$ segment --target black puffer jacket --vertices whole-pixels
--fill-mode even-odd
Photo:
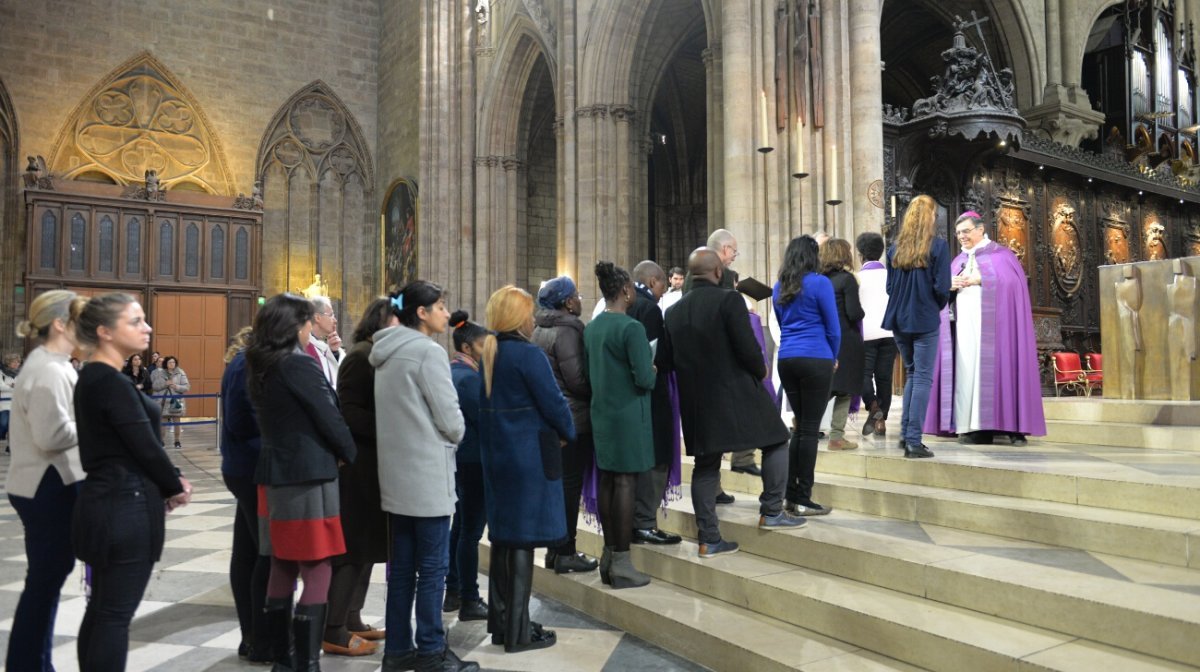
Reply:
[[[532,339],[547,355],[556,380],[570,407],[577,434],[591,433],[590,410],[591,388],[586,376],[587,366],[583,338],[584,325],[579,318],[562,309],[548,310],[540,307],[535,317],[536,325]]]

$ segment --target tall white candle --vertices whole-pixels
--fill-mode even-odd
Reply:
[[[829,200],[838,200],[838,157],[836,145],[831,145],[832,162],[831,181]]]
[[[795,153],[793,175],[802,175],[805,173],[804,168],[804,129],[797,118],[795,125],[797,141],[797,145]]]
[[[891,216],[894,221],[897,213],[897,197],[893,194],[891,198]]]
[[[760,124],[761,134],[759,148],[766,148],[771,147],[769,140],[767,96],[765,90],[760,90]]]

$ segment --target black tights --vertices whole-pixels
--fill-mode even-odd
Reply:
[[[614,552],[628,552],[632,540],[633,516],[637,478],[637,473],[622,473],[600,470],[600,480],[598,498],[598,511],[603,531],[605,545],[613,548]]]

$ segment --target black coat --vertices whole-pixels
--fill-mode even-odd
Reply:
[[[338,459],[351,464],[355,459],[356,449],[352,435],[342,417],[337,397],[315,360],[306,354],[292,352],[278,362],[265,376],[262,389],[255,393],[252,386],[251,399],[256,411],[262,439],[262,447],[255,475],[255,483],[269,485],[293,485],[331,481],[338,477]]]
[[[591,389],[587,376],[587,364],[583,338],[584,324],[579,318],[563,309],[550,310],[541,308],[535,316],[536,324],[532,340],[547,356],[556,381],[570,408],[577,435],[591,433],[590,411]]]
[[[651,394],[652,437],[654,446],[655,465],[669,464],[673,456],[674,425],[669,388],[669,373],[660,366],[656,376],[655,387]],[[627,315],[634,318],[644,326],[648,340],[652,342],[658,339],[660,347],[665,330],[662,311],[650,290],[638,286],[636,301],[627,309]]]
[[[858,324],[866,316],[860,302],[858,282],[851,273],[844,271],[834,271],[826,274],[833,286],[841,333],[841,341],[837,359],[838,367],[832,380],[831,393],[837,395],[860,395],[863,389],[863,374],[865,355],[863,339]]]
[[[356,343],[339,365],[337,389],[343,417],[353,436],[357,451],[356,460],[340,468],[339,487],[342,527],[348,553],[335,559],[335,564],[347,563],[360,564],[386,562],[388,549],[388,523],[381,502],[376,434],[374,386],[375,370],[368,360],[373,343],[369,340]]]
[[[744,300],[736,291],[720,288],[702,279],[695,279],[693,288],[669,310],[665,320],[665,335],[659,346],[656,362],[660,370],[675,370],[679,389],[681,421],[687,454],[695,456],[768,447],[787,442],[788,431],[762,381],[767,372],[761,351],[752,329]]]

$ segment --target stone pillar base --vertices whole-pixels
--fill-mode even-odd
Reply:
[[[1098,137],[1099,126],[1105,122],[1105,114],[1093,109],[1083,88],[1051,85],[1047,87],[1042,103],[1021,113],[1031,128],[1040,131],[1053,140],[1068,146],[1076,147],[1085,139],[1093,139]]]

